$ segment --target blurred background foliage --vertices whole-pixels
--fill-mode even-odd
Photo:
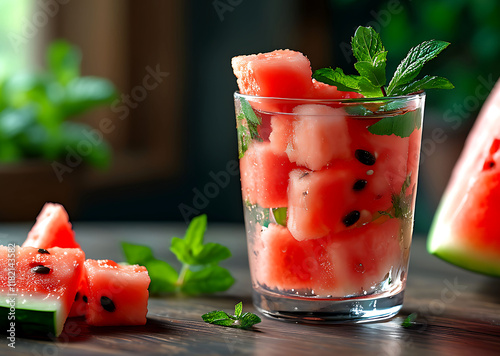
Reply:
[[[387,70],[389,77],[411,47],[429,39],[445,40],[452,43],[437,59],[426,64],[425,73],[447,77],[456,87],[451,91],[428,91],[423,137],[427,144],[422,159],[417,200],[416,230],[426,232],[467,133],[478,113],[484,98],[477,95],[478,85],[491,91],[491,85],[500,75],[500,2],[496,0],[244,0],[151,0],[143,2],[131,0],[74,0],[70,1],[0,0],[0,78],[10,78],[20,71],[32,73],[50,73],[51,68],[45,60],[45,50],[53,40],[61,38],[82,50],[80,77],[105,77],[116,86],[118,102],[103,100],[105,110],[89,115],[68,115],[80,124],[98,128],[104,117],[114,125],[103,137],[111,143],[114,154],[107,172],[90,171],[82,175],[78,188],[79,198],[69,214],[75,219],[92,220],[185,220],[178,206],[185,204],[200,213],[207,213],[210,221],[243,222],[239,179],[228,167],[237,161],[237,143],[232,92],[238,88],[230,64],[230,57],[285,48],[301,51],[308,56],[314,69],[328,66],[344,68],[346,73],[354,73],[352,57],[347,49],[356,26],[372,26],[380,33],[385,46],[389,50]],[[52,4],[45,24],[34,29],[35,33],[26,35],[26,28],[34,22],[33,13],[44,11],[41,4]],[[218,184],[218,193],[212,198],[200,199],[205,187],[216,182],[215,176],[225,172],[229,175],[228,183]],[[141,89],[148,74],[159,80],[152,90]],[[443,131],[446,139],[437,143],[431,136],[436,129]],[[0,165],[0,181],[9,169]],[[13,42],[12,34],[23,35]],[[168,73],[168,77],[158,77],[158,73]]]

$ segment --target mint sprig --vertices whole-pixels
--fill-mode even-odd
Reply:
[[[224,326],[243,329],[249,329],[254,325],[261,322],[261,318],[256,315],[248,312],[243,314],[242,302],[235,305],[235,311],[234,315],[230,315],[223,311],[212,311],[201,316],[203,320],[208,323]]]
[[[218,265],[220,261],[229,258],[231,254],[228,248],[218,243],[204,243],[204,234],[206,230],[207,220],[206,215],[200,215],[192,220],[183,239],[176,237],[172,238],[170,250],[183,265],[179,272],[167,262],[155,258],[150,247],[126,242],[121,243],[127,262],[131,264],[138,264],[146,267],[151,278],[150,291],[153,294],[177,292],[192,295],[204,293],[212,293],[226,290],[234,283],[234,279],[228,270]]]
[[[334,69],[328,68],[319,69],[314,72],[313,78],[324,83],[335,86],[342,91],[353,91],[368,97],[374,97],[404,95],[427,89],[451,89],[455,87],[446,78],[431,76],[427,76],[419,80],[415,80],[425,63],[434,58],[450,44],[448,42],[435,40],[426,41],[412,48],[397,68],[388,86],[386,88],[386,66],[387,52],[383,45],[379,34],[371,27],[359,26],[351,40],[353,54],[357,61],[354,65],[359,75],[347,75],[339,68]]]

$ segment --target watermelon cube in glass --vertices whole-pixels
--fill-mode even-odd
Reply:
[[[232,60],[240,89],[234,96],[238,136],[242,192],[254,301],[258,310],[268,317],[306,322],[359,322],[385,319],[393,316],[401,309],[406,281],[412,233],[425,93],[421,92],[401,97],[362,98],[355,93],[340,92],[334,87],[303,79],[310,76],[307,65],[294,53],[278,51],[273,55],[238,57]],[[293,61],[278,74],[283,77],[288,69],[297,80],[294,84],[258,85],[274,78],[271,74],[280,61],[288,61]],[[265,136],[260,125],[266,125],[266,132]]]

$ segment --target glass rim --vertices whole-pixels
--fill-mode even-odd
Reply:
[[[408,100],[426,97],[426,92],[423,90],[417,92],[404,95],[396,96],[375,97],[351,98],[330,99],[308,98],[293,98],[273,97],[250,95],[246,94],[242,94],[238,91],[233,92],[235,97],[241,97],[245,99],[250,101],[263,99],[273,101],[284,101],[299,102],[322,103],[343,103],[345,104],[350,103],[357,104],[364,103],[383,102],[399,100]]]

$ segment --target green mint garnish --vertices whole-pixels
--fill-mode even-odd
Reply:
[[[254,325],[261,322],[261,318],[256,315],[248,312],[243,314],[242,302],[235,305],[235,311],[234,315],[230,315],[223,311],[213,311],[202,315],[202,318],[205,322],[218,325],[231,327],[245,329],[251,328]]]
[[[447,42],[435,40],[426,41],[417,46],[412,48],[397,68],[390,82],[386,89],[386,66],[387,52],[382,43],[380,36],[373,28],[360,26],[356,30],[351,42],[353,54],[357,61],[354,65],[359,75],[347,75],[339,68],[334,69],[328,68],[319,69],[313,74],[313,78],[324,83],[335,86],[342,91],[351,91],[359,93],[367,97],[374,97],[404,95],[427,89],[453,89],[451,82],[445,78],[433,76],[426,76],[419,80],[414,80],[421,70],[424,64],[436,56],[450,44]]]
[[[242,97],[240,97],[241,112],[237,116],[237,131],[239,143],[239,158],[242,158],[244,154],[249,147],[250,143],[252,139],[260,139],[257,127],[261,124],[261,120],[255,113],[248,101]]]
[[[412,212],[411,207],[413,199],[413,195],[414,191],[408,195],[406,193],[411,183],[411,172],[410,172],[403,183],[400,193],[392,195],[392,207],[385,211],[379,211],[378,214],[389,216],[390,218],[411,219]]]
[[[272,210],[275,222],[280,225],[285,226],[286,226],[287,218],[287,209],[286,207],[283,207],[279,208],[272,208]]]
[[[146,266],[151,279],[150,290],[152,294],[176,292],[192,295],[204,293],[212,293],[226,290],[234,283],[234,279],[228,270],[218,265],[220,261],[229,258],[231,254],[228,248],[217,243],[204,243],[204,234],[206,230],[207,220],[206,215],[200,215],[192,220],[183,239],[176,237],[172,238],[170,250],[182,264],[180,272],[164,261],[155,258],[150,247],[122,242],[122,247],[128,263]]]
[[[414,325],[415,325],[415,321],[417,317],[417,313],[411,313],[405,318],[401,325],[406,328],[408,328]]]
[[[418,113],[412,112],[408,112],[404,114],[385,117],[374,124],[368,127],[368,131],[373,134],[380,135],[388,135],[395,134],[395,135],[403,138],[405,137],[409,137],[415,129],[420,129],[421,125],[421,121]]]

